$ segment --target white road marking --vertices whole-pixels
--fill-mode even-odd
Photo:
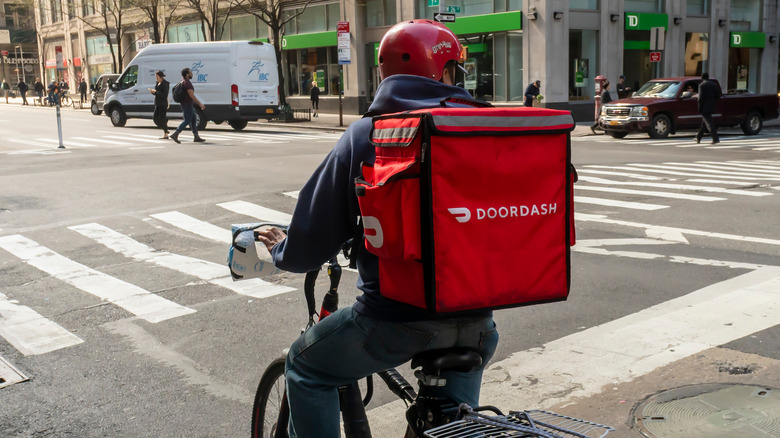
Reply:
[[[579,213],[575,213],[575,221],[594,222],[637,228],[661,230],[668,232],[676,232],[688,235],[702,236],[712,238],[764,244],[780,246],[780,240],[720,233],[689,229],[654,225],[610,219],[602,215],[595,215]]]
[[[630,177],[631,178],[645,180],[656,180],[654,181],[666,180],[666,178],[647,175],[633,173],[619,172],[607,171],[603,171],[585,168],[577,168],[578,175],[580,173],[585,173],[605,175],[620,176]],[[668,180],[674,180],[673,178]]]
[[[196,312],[195,311],[155,295],[144,289],[92,269],[67,258],[20,235],[0,236],[0,247],[38,269],[47,273],[54,277],[103,300],[110,302],[147,321],[154,323]]]
[[[63,145],[67,147],[81,147],[86,148],[97,147],[93,144],[88,144],[80,142],[74,142],[69,139],[63,139]],[[51,143],[55,145],[59,145],[59,139],[38,138],[37,141],[48,143]]]
[[[297,190],[297,191],[286,192],[282,193],[287,196],[291,197],[295,199],[298,199],[300,191],[301,190]]]
[[[681,190],[689,190],[719,193],[724,193],[738,195],[758,197],[765,196],[771,196],[771,193],[729,189],[718,187],[690,185],[661,183],[639,182],[627,182],[611,180],[595,177],[579,176],[579,181],[589,182],[599,184],[603,184],[625,186],[654,187]],[[580,186],[576,185],[575,188]]]
[[[140,150],[159,149],[164,149],[167,147],[163,146],[148,146],[144,147],[130,147],[129,150]]]
[[[589,165],[588,168],[599,168],[623,170],[634,171],[632,172],[640,171],[650,173],[657,173],[669,175],[699,177],[709,176],[713,177],[717,176],[718,178],[738,180],[751,181],[756,178],[726,175],[708,175],[704,172],[699,171],[695,173],[675,171],[670,170],[647,168],[641,168],[625,166],[613,166]],[[761,178],[764,179],[776,180],[773,178]]]
[[[23,139],[9,138],[4,139],[11,142],[17,143],[34,146],[43,146],[37,141],[32,141]]]
[[[109,144],[111,145],[120,146],[129,145],[129,143],[120,142],[112,140],[105,140],[96,138],[80,137],[70,137],[70,138],[88,141],[99,143]]]
[[[268,297],[295,290],[289,287],[277,285],[258,279],[250,279],[239,282],[234,282],[229,274],[228,266],[190,257],[157,250],[111,229],[96,223],[92,223],[69,227],[71,229],[102,244],[118,253],[136,260],[148,262],[189,275],[228,289],[240,294],[260,298]]]
[[[32,150],[24,150],[12,151],[5,153],[8,155],[31,155],[35,154],[46,155],[60,153],[68,153],[72,152],[68,150],[63,150],[41,149],[36,149]]]
[[[640,190],[622,189],[612,187],[588,186],[577,184],[575,187],[575,193],[580,190],[596,191],[603,192],[625,194],[646,196],[653,197],[658,197],[672,199],[680,199],[709,202],[726,200],[726,198],[713,197],[707,196],[685,194],[669,192],[647,191]]]
[[[703,183],[710,184],[714,184],[731,185],[744,187],[749,186],[757,186],[758,184],[740,181],[729,181],[706,179],[700,179],[697,178],[693,179],[688,179],[685,181],[690,182]]]
[[[129,136],[106,135],[105,138],[113,138],[122,140],[126,140],[144,143],[166,144],[170,141],[162,140],[154,140]]]
[[[575,196],[575,202],[589,204],[606,206],[623,208],[650,211],[658,210],[665,208],[669,208],[669,206],[653,204],[622,201],[608,199],[587,197],[581,196]]]
[[[598,393],[606,386],[631,381],[654,370],[707,349],[713,348],[780,324],[780,267],[766,267],[704,288],[613,321],[550,342],[540,347],[513,354],[507,359],[492,364],[485,373],[482,389],[482,402],[498,406],[528,406],[543,403],[545,407]],[[507,382],[524,382],[528,379],[541,382],[541,385],[528,385],[517,391],[507,391]]]
[[[223,228],[176,211],[162,213],[149,215],[152,217],[181,229],[206,238],[212,240],[223,243],[231,244],[232,240],[231,232],[229,229]]]
[[[763,169],[750,169],[738,168],[730,164],[724,163],[719,165],[717,164],[711,164],[698,162],[694,163],[686,163],[670,162],[663,164],[676,165],[683,165],[691,167],[703,168],[727,171],[748,171],[749,169],[751,175],[780,176],[780,169],[775,170]]]
[[[20,352],[26,356],[46,353],[85,342],[78,337],[54,322],[44,317],[31,308],[21,305],[8,299],[6,295],[0,293],[0,336],[4,338]]]
[[[749,161],[728,161],[727,163],[732,166],[738,167],[742,167],[752,169],[779,170],[780,170],[780,161],[774,162],[765,162],[757,161],[753,162]],[[706,161],[700,161],[700,163],[715,164],[719,164],[718,162]]]
[[[239,200],[235,201],[217,204],[218,206],[233,212],[244,215],[256,218],[262,221],[266,221],[284,224],[289,224],[291,220],[292,216],[289,214],[271,209],[255,204]]]
[[[759,178],[780,179],[780,176],[776,177],[767,177],[751,172],[744,172],[729,170],[701,169],[691,166],[681,164],[673,165],[660,165],[640,163],[632,163],[630,166],[642,168],[686,171],[701,172],[702,176],[708,174],[725,175],[740,176],[754,178]]]

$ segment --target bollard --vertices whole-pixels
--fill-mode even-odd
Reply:
[[[60,104],[58,99],[56,102],[56,112],[58,131],[59,146],[57,147],[64,149],[62,134],[61,114],[60,109]]]

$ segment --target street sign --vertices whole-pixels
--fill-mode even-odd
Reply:
[[[337,22],[337,40],[338,62],[339,65],[346,65],[351,64],[350,32],[349,22]]]
[[[434,20],[438,22],[447,23],[454,23],[455,21],[455,14],[453,13],[436,13],[434,16]]]
[[[652,27],[650,31],[650,51],[657,51],[664,50],[665,36],[665,29],[662,27]]]
[[[4,29],[0,29],[0,44],[9,44],[11,43],[10,34],[10,30]]]
[[[428,0],[428,6],[430,7],[439,6],[439,1],[441,0]]]
[[[650,62],[660,62],[661,60],[661,52],[651,52],[650,55]]]
[[[461,7],[459,6],[445,6],[444,11],[444,12],[455,13],[461,13]]]

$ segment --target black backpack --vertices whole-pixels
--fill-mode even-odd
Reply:
[[[186,91],[183,86],[183,81],[178,82],[173,88],[172,93],[172,97],[175,103],[181,103],[184,99],[186,95]]]

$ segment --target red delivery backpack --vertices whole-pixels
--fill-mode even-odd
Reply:
[[[575,125],[569,111],[534,108],[448,108],[442,107],[374,117],[371,141],[377,151],[374,166],[364,164],[356,185],[367,250],[378,257],[380,292],[384,297],[438,314],[483,309],[494,309],[567,299],[570,283],[570,247],[574,242],[573,184],[577,176],[571,161],[570,134]]]

